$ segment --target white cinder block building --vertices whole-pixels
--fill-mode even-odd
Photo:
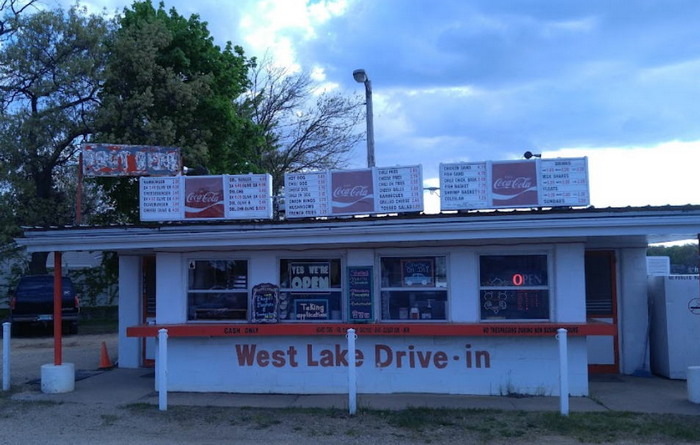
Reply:
[[[554,395],[558,393],[558,347],[554,335],[559,327],[569,330],[569,382],[572,395],[587,395],[589,372],[632,373],[649,370],[646,250],[648,243],[695,238],[700,230],[700,206],[635,208],[523,210],[468,212],[444,214],[253,222],[185,222],[116,227],[72,227],[28,230],[18,241],[30,251],[67,252],[105,250],[119,253],[119,367],[135,368],[149,365],[155,358],[154,339],[159,329],[168,328],[168,390],[256,393],[346,393],[348,364],[355,359],[359,393],[405,392],[503,395],[508,393]],[[357,329],[357,352],[354,358],[347,355],[346,329]]]

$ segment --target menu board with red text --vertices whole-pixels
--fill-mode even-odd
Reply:
[[[273,214],[272,197],[272,180],[270,174],[251,174],[245,175],[152,177],[143,177],[139,178],[140,198],[140,220],[145,221],[217,220],[226,219],[271,219]]]
[[[494,208],[565,207],[586,206],[590,204],[587,158],[560,158],[510,161],[491,161],[467,163],[440,164],[440,196],[441,210],[464,210]]]
[[[395,213],[418,212],[423,210],[422,170],[420,166],[399,166],[395,167],[285,174],[285,209],[287,218],[294,218]]]

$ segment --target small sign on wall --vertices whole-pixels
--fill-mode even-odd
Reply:
[[[279,287],[270,283],[262,283],[253,287],[252,291],[251,312],[251,322],[256,323],[278,323],[278,317]]]
[[[373,299],[373,293],[372,266],[363,266],[361,267],[348,267],[348,317],[349,321],[369,321],[372,319],[373,309],[372,303]]]
[[[328,299],[294,299],[295,319],[298,320],[329,320],[329,303]]]

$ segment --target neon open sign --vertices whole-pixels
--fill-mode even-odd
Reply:
[[[543,280],[541,276],[537,274],[530,274],[516,273],[511,276],[511,281],[514,286],[533,285],[537,286],[538,285],[544,285]]]
[[[524,278],[523,274],[517,273],[512,276],[512,283],[516,286],[522,286],[524,283]]]

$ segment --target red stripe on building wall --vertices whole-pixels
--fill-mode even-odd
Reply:
[[[386,336],[444,336],[467,337],[481,336],[496,337],[525,337],[554,336],[560,328],[566,329],[569,336],[614,335],[617,329],[613,324],[599,323],[513,323],[455,324],[400,323],[374,324],[295,324],[183,324],[131,326],[127,328],[127,337],[157,337],[159,329],[167,329],[169,337],[230,337],[263,336],[316,336],[345,335],[350,328],[355,329],[357,335]]]

